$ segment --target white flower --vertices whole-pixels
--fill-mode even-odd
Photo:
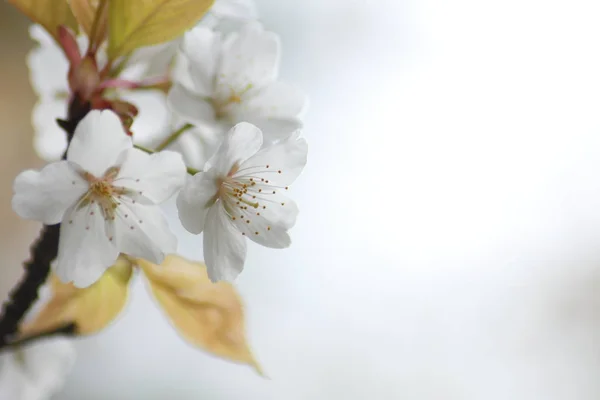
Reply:
[[[187,230],[195,234],[204,233],[203,243],[205,260],[211,280],[233,280],[243,268],[246,251],[245,236],[257,243],[273,248],[285,248],[291,244],[287,231],[294,225],[298,211],[296,204],[282,194],[301,172],[306,163],[307,149],[306,141],[295,134],[261,150],[263,140],[261,130],[248,123],[240,123],[230,130],[220,148],[206,166],[206,172],[199,172],[189,179],[177,198],[177,204],[180,220]]]
[[[181,48],[189,63],[189,73],[193,82],[192,87],[181,84],[174,85],[169,94],[168,101],[172,110],[187,122],[194,124],[204,137],[217,137],[216,141],[220,142],[228,130],[238,122],[249,122],[259,127],[264,135],[266,145],[285,137],[302,126],[300,116],[305,108],[307,101],[306,96],[298,89],[290,85],[277,81],[280,47],[279,38],[275,33],[265,31],[257,22],[246,23],[240,31],[225,36],[204,27],[197,27],[186,34]],[[193,164],[195,160],[186,160]]]
[[[205,26],[221,32],[230,32],[239,30],[242,25],[249,21],[258,19],[258,11],[254,0],[216,0],[214,4],[204,18],[200,22],[197,26]]]
[[[66,377],[72,369],[75,359],[75,351],[70,341],[63,338],[52,338],[39,341],[18,349],[6,349],[0,352],[0,400],[47,400],[63,386]]]
[[[107,268],[113,265],[120,253],[143,258],[156,263],[162,262],[165,254],[176,250],[176,237],[172,234],[158,205],[173,195],[184,184],[186,172],[181,156],[175,152],[165,151],[150,155],[132,147],[131,137],[127,136],[117,115],[110,111],[91,111],[78,125],[68,150],[66,160],[51,163],[40,171],[27,170],[18,175],[14,184],[13,209],[23,218],[39,220],[46,224],[61,223],[59,250],[56,265],[56,273],[64,282],[73,281],[77,287],[86,287],[95,282]]]
[[[220,18],[225,18],[241,20],[258,19],[258,11],[254,0],[216,0],[209,12]]]
[[[65,132],[55,122],[56,118],[62,118],[66,117],[67,101],[69,90],[67,79],[69,67],[68,62],[62,51],[51,36],[40,25],[31,25],[30,34],[33,39],[39,43],[28,55],[27,62],[30,72],[30,77],[33,88],[38,96],[38,101],[34,108],[32,117],[34,129],[34,149],[42,159],[52,161],[60,159],[67,147],[67,140]]]
[[[39,156],[46,161],[59,161],[67,148],[66,134],[56,123],[57,118],[65,118],[70,92],[67,79],[69,64],[62,50],[51,36],[40,25],[31,25],[29,34],[39,44],[28,54],[27,61],[32,85],[38,96],[38,101],[34,108],[32,117],[34,129],[34,149]],[[120,98],[138,106],[139,112],[131,128],[136,143],[147,145],[153,142],[169,125],[169,115],[164,94],[159,91],[128,91],[118,90],[116,92]],[[134,81],[143,79],[150,73],[165,73],[166,67],[175,53],[174,49],[170,54],[154,54],[143,48],[135,52],[127,67],[119,77]],[[84,35],[79,35],[77,39],[80,52],[84,54],[87,49],[88,41]],[[98,53],[99,68],[105,64],[106,55],[103,48]]]

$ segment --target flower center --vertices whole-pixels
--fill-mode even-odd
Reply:
[[[271,230],[271,227],[253,223],[253,218],[261,216],[261,212],[271,207],[284,207],[286,202],[281,202],[281,198],[276,195],[281,188],[287,191],[288,187],[277,186],[266,177],[270,174],[283,174],[282,170],[269,165],[247,167],[242,169],[236,163],[226,177],[218,178],[218,197],[223,203],[225,209],[232,221],[243,222],[237,224],[243,234],[259,235],[263,229]]]
[[[89,189],[80,200],[77,208],[81,209],[91,204],[97,203],[99,206],[105,220],[115,220],[115,209],[121,204],[117,200],[121,195],[125,193],[125,189],[120,187],[113,186],[113,182],[119,172],[119,167],[113,167],[108,169],[102,177],[98,178],[88,172],[82,174],[83,178],[89,183]]]
[[[229,87],[229,95],[222,98],[217,97],[212,100],[213,107],[215,111],[216,119],[225,119],[229,116],[230,110],[230,106],[236,104],[242,104],[242,96],[252,88],[252,84],[248,84],[245,88],[238,92],[237,92],[231,87]]]

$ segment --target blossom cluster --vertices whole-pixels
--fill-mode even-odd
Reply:
[[[86,58],[61,55],[61,50],[41,27],[33,26],[32,35],[41,45],[28,59],[33,81],[40,99],[34,112],[36,150],[50,163],[39,171],[27,170],[18,175],[14,184],[13,208],[19,216],[49,224],[60,224],[60,239],[55,271],[59,278],[78,287],[86,287],[96,282],[121,254],[160,264],[166,255],[176,251],[177,239],[170,229],[160,205],[175,195],[181,225],[193,234],[203,233],[204,256],[211,281],[232,280],[242,271],[246,254],[246,238],[267,247],[282,248],[290,245],[289,230],[295,223],[299,208],[284,194],[306,164],[307,144],[299,134],[307,101],[301,90],[277,79],[281,49],[279,37],[262,26],[251,2],[223,0],[216,3],[211,13],[181,38],[168,43],[141,49],[120,65],[120,74],[97,82],[89,90],[92,109],[78,124],[68,145],[67,134],[52,121],[78,89],[71,78],[74,57],[80,65]],[[84,53],[89,41],[84,35],[74,38],[71,53]],[[99,71],[107,68],[106,55],[100,47],[94,60]],[[45,64],[48,58],[61,66],[50,73]]]
[[[154,295],[176,329],[189,341],[212,353],[259,368],[243,338],[242,307],[234,288],[227,282],[235,279],[245,266],[247,239],[269,248],[285,248],[291,244],[289,233],[297,218],[299,208],[285,193],[306,165],[307,143],[299,136],[308,99],[301,90],[278,79],[281,44],[278,36],[261,25],[253,0],[217,0],[195,26],[172,41],[137,48],[125,55],[112,55],[106,33],[102,31],[102,5],[109,1],[63,3],[72,8],[80,28],[77,32],[61,24],[55,33],[43,21],[30,27],[30,35],[39,44],[26,59],[38,100],[32,115],[34,129],[33,148],[47,164],[40,170],[23,171],[14,180],[12,206],[17,215],[49,225],[60,224],[58,252],[48,284],[55,297],[38,302],[30,314],[34,320],[21,323],[15,336],[31,334],[43,337],[59,323],[69,322],[77,326],[77,334],[93,334],[109,324],[123,308],[134,266],[144,272]],[[44,339],[27,346],[0,347],[0,399],[47,399],[62,386],[66,374],[73,367],[74,351],[68,339]],[[174,198],[181,225],[192,235],[202,235],[205,266],[176,256],[177,240],[160,206]],[[84,30],[85,14],[75,14],[75,7],[96,7],[93,28]],[[218,319],[203,317],[206,312],[221,313]],[[218,323],[214,329],[203,324]]]

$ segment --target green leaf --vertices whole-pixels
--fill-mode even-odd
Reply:
[[[201,18],[212,5],[215,0],[110,0],[108,21],[109,27],[109,38],[108,55],[111,60],[128,54],[140,47],[153,45],[173,40],[195,25],[197,21]]]

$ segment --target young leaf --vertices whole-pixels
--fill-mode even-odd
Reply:
[[[107,0],[70,0],[70,6],[73,13],[78,22],[81,26],[86,34],[90,39],[91,44],[98,45],[105,39],[107,31],[108,8],[106,4]],[[94,29],[94,22],[97,18],[97,25]],[[99,10],[100,14],[96,15]]]
[[[140,47],[153,45],[172,40],[181,35],[201,18],[211,6],[214,0],[110,0],[109,9],[109,40],[108,53],[110,60],[125,55]]]
[[[120,312],[126,303],[128,292],[128,286],[132,273],[131,263],[124,259],[119,259],[115,265],[107,270],[100,280],[90,287],[82,289],[75,288],[71,283],[67,284],[63,283],[55,276],[50,277],[53,296],[31,323],[24,324],[19,331],[23,335],[31,335],[47,331],[69,323],[75,323],[77,328],[77,334],[86,335],[95,333],[105,328]]]
[[[230,283],[224,282],[213,283],[209,280],[205,264],[192,262],[176,255],[168,255],[161,266],[140,259],[136,261],[147,276],[152,293],[174,326],[187,341],[216,355],[232,361],[250,364],[262,376],[261,368],[254,359],[246,341],[244,331],[244,316],[242,303],[235,289]]]
[[[41,25],[58,41],[58,27],[63,24],[76,32],[78,27],[77,22],[70,9],[67,0],[9,0],[7,1],[15,7],[34,22]]]

